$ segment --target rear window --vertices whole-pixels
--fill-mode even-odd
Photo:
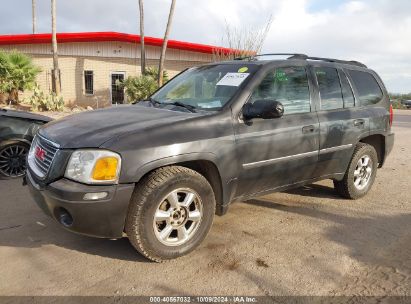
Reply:
[[[355,105],[355,101],[353,93],[350,85],[348,81],[347,77],[344,73],[340,71],[339,73],[340,77],[342,92],[343,97],[344,101],[344,108],[354,107]]]
[[[350,70],[349,73],[352,79],[354,85],[357,90],[358,94],[358,98],[360,102],[360,105],[364,106],[373,104],[377,103],[382,99],[383,95],[382,91],[379,85],[373,75],[367,72],[357,71]]]
[[[315,68],[315,72],[317,79],[319,87],[321,100],[321,110],[330,110],[343,108],[344,103],[340,84],[340,80],[336,68],[322,67],[320,68]]]

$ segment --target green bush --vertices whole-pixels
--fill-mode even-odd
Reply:
[[[64,109],[64,101],[62,97],[60,96],[56,96],[53,92],[50,96],[50,94],[46,94],[42,91],[40,89],[38,85],[36,85],[33,91],[33,95],[25,100],[25,102],[31,105],[33,110],[38,111],[60,111]]]
[[[118,84],[124,88],[129,101],[130,102],[145,100],[151,95],[158,89],[158,69],[153,67],[148,67],[144,75],[134,77],[130,76],[122,82]],[[166,82],[168,79],[168,75],[166,71],[164,70],[163,77]]]
[[[158,86],[156,80],[149,76],[140,76],[134,77],[130,76],[125,80],[120,85],[125,88],[125,92],[130,102],[138,101],[147,99],[153,92],[157,90]]]
[[[29,90],[33,88],[35,85],[36,76],[41,72],[40,68],[34,65],[30,57],[17,51],[8,52],[0,51],[0,93],[6,93],[10,96],[8,98],[13,101],[18,102],[18,95],[19,91]]]

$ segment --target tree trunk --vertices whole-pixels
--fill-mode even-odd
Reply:
[[[37,31],[36,26],[36,0],[32,0],[32,31],[34,35]]]
[[[163,81],[163,73],[165,57],[168,40],[169,34],[171,27],[174,11],[176,0],[172,0],[167,25],[163,42],[161,52],[159,65],[158,74],[158,85],[162,87]]]
[[[18,104],[19,100],[19,93],[17,89],[12,89],[10,93],[9,94],[8,100],[10,104]]]
[[[145,73],[145,52],[144,33],[144,13],[143,0],[139,0],[139,6],[140,26],[140,37],[141,57],[141,62],[140,60],[141,68],[141,74],[144,75]]]
[[[57,42],[56,33],[56,0],[51,0],[51,4],[52,26],[52,43],[53,65],[52,78],[53,86],[52,84],[53,92],[57,95],[59,95],[61,86],[60,85],[60,76],[58,62]]]

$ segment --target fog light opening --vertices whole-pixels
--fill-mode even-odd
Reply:
[[[108,195],[108,193],[106,192],[98,192],[96,193],[86,193],[83,198],[85,200],[97,200],[106,198]]]
[[[57,208],[55,212],[55,215],[57,219],[63,226],[67,227],[71,227],[73,223],[73,219],[70,213],[65,209],[60,207],[61,208]]]

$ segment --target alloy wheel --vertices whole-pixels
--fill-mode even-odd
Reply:
[[[193,190],[186,188],[182,189],[176,189],[169,193],[159,204],[154,215],[153,224],[154,231],[158,241],[167,246],[179,246],[189,241],[197,231],[203,216],[203,209],[202,202],[198,194]]]
[[[359,190],[363,190],[368,184],[370,180],[372,173],[373,166],[371,158],[367,155],[364,155],[358,160],[357,165],[354,171],[354,186]]]
[[[3,148],[0,152],[0,173],[7,177],[17,177],[25,175],[26,165],[26,156],[28,152],[28,147],[18,144],[10,145]]]

